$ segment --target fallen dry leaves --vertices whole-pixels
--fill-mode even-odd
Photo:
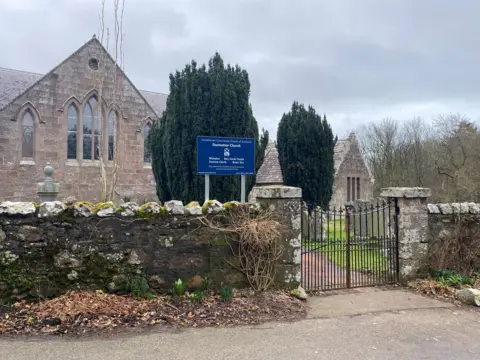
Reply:
[[[0,334],[84,334],[106,330],[121,329],[127,327],[149,327],[153,325],[161,325],[173,327],[195,327],[249,325],[272,321],[290,321],[306,317],[306,304],[282,292],[270,292],[258,294],[239,292],[230,302],[223,302],[216,296],[210,296],[200,303],[168,297],[160,297],[150,300],[137,300],[127,296],[85,291],[72,291],[64,295],[54,299],[37,302],[18,302],[11,307],[0,309]]]
[[[421,280],[416,280],[408,284],[410,288],[417,292],[427,296],[431,296],[445,300],[454,300],[456,291],[458,289],[443,284],[433,279],[419,279]]]

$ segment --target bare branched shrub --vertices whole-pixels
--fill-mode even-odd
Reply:
[[[450,234],[436,244],[430,252],[429,265],[431,269],[447,269],[455,271],[466,276],[471,276],[480,269],[480,227],[476,222],[466,219],[459,218]]]
[[[202,222],[213,230],[228,234],[229,244],[235,257],[237,258],[239,264],[234,264],[226,260],[231,266],[244,273],[251,287],[256,291],[265,291],[271,287],[275,279],[278,261],[282,256],[285,249],[283,244],[284,238],[288,232],[283,220],[269,210],[262,210],[258,212],[254,212],[246,206],[241,206],[232,210],[230,214],[212,219],[202,218]]]

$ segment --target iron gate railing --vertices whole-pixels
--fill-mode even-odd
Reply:
[[[396,199],[380,200],[372,203],[357,201],[348,205],[344,208],[325,211],[318,207],[305,205],[302,212],[302,241],[301,245],[302,261],[302,285],[307,290],[322,290],[381,285],[396,283],[398,279],[398,229],[396,219],[398,215],[398,205]]]

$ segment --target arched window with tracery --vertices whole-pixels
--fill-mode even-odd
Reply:
[[[151,163],[151,152],[150,147],[148,143],[148,136],[151,130],[151,123],[149,122],[147,123],[146,123],[143,130],[144,144],[144,162],[147,163]]]
[[[100,140],[101,136],[101,126],[99,113],[98,108],[98,101],[96,96],[92,96],[89,101],[85,105],[83,115],[83,160],[99,160],[100,148],[101,144]]]
[[[26,158],[33,159],[34,155],[34,145],[35,127],[34,116],[30,109],[27,109],[23,114],[21,121],[22,137],[22,158]]]
[[[75,105],[71,104],[68,109],[67,134],[67,159],[77,159],[77,145],[78,123],[78,111]]]
[[[118,118],[117,113],[114,111],[110,111],[108,118],[108,160],[110,161],[114,160],[115,155],[116,137],[117,122]]]

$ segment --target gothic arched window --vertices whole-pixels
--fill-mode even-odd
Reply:
[[[148,136],[151,129],[151,123],[146,123],[143,130],[144,144],[144,162],[147,163],[151,163],[151,152],[150,147],[148,143]]]
[[[96,96],[92,96],[85,106],[83,114],[83,159],[88,160],[99,160],[100,149],[101,127],[100,118],[98,108],[98,102]]]
[[[68,119],[67,124],[68,122],[67,135],[67,159],[77,159],[77,137],[78,129],[77,131],[78,123],[78,111],[75,105],[71,104],[68,109]]]
[[[32,158],[33,160],[34,154],[34,136],[35,134],[34,117],[30,109],[29,109],[24,112],[21,122],[22,128],[22,158]]]
[[[118,118],[117,113],[113,111],[110,111],[108,118],[108,159],[109,161],[114,160],[115,155],[116,137],[117,122]]]

